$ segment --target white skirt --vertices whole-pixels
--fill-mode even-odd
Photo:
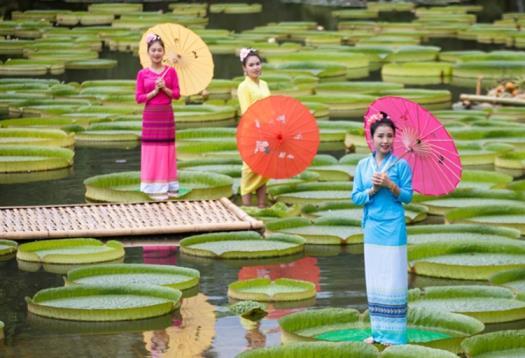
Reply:
[[[378,342],[392,344],[407,344],[407,304],[408,286],[407,253],[406,245],[396,246],[365,244],[364,249],[365,268],[366,286],[370,319],[373,339]]]

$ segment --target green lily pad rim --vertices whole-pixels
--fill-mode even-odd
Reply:
[[[76,281],[82,278],[97,276],[103,276],[109,274],[115,274],[152,273],[164,274],[183,275],[189,278],[183,282],[161,285],[179,289],[186,289],[198,285],[200,278],[200,272],[195,269],[177,266],[158,265],[150,264],[97,264],[78,268],[68,271],[66,279],[66,284],[77,284]]]
[[[71,286],[44,289],[37,292],[32,298],[26,297],[29,312],[46,317],[82,321],[112,321],[136,319],[148,318],[163,315],[180,307],[180,302],[182,295],[181,291],[171,288],[153,285],[129,285],[125,286],[83,285],[75,285]],[[165,302],[141,307],[129,308],[86,309],[78,308],[52,307],[44,304],[47,301],[65,298],[93,296],[99,295],[129,295],[157,297],[165,300]]]
[[[308,281],[285,278],[280,278],[273,281],[268,278],[263,277],[253,279],[236,281],[228,285],[228,296],[238,299],[248,299],[260,301],[297,301],[309,299],[315,297],[316,293],[316,288],[314,283]],[[282,286],[286,286],[303,289],[301,292],[278,292],[272,295],[260,292],[254,292],[246,291],[247,289],[262,288],[273,284]]]
[[[519,348],[525,348],[525,330],[505,330],[503,331],[491,332],[468,338],[462,341],[461,346],[463,351],[469,356],[474,357],[481,354],[491,352],[508,350]]]
[[[116,260],[124,255],[124,246],[120,241],[111,240],[104,244],[99,240],[91,238],[77,238],[75,239],[66,239],[44,240],[21,244],[18,248],[17,257],[18,260],[33,262],[70,264],[75,263],[90,263]],[[101,252],[84,254],[61,254],[57,253],[48,255],[41,257],[33,252],[36,251],[50,249],[56,249],[74,247],[80,247],[82,246],[92,246],[97,247],[106,246],[112,249],[105,252]]]

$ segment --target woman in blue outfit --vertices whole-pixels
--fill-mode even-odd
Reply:
[[[382,112],[369,117],[369,126],[375,150],[372,154],[359,162],[355,173],[352,194],[352,199],[355,204],[364,206],[362,224],[364,235],[365,276],[372,336],[366,339],[367,343],[379,343],[387,345],[407,343],[407,299],[408,283],[406,243],[407,239],[404,210],[402,203],[409,203],[412,198],[412,174],[411,169],[405,160],[396,158],[392,153],[396,127],[386,113]]]

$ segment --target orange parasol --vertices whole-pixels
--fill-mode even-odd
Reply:
[[[248,108],[242,117],[237,129],[237,145],[242,158],[254,172],[268,178],[288,178],[300,173],[309,166],[317,152],[319,144],[319,130],[315,119],[308,109],[297,100],[287,96],[270,96],[256,102]]]
[[[139,47],[139,55],[141,64],[144,68],[150,66],[150,60],[147,50],[146,36],[151,33],[159,35],[165,46],[165,52],[164,63],[175,68],[178,76],[181,95],[187,96],[199,93],[207,87],[213,77],[214,65],[212,56],[207,46],[201,38],[192,31],[181,25],[170,23],[166,23],[156,25],[147,30],[143,35]]]

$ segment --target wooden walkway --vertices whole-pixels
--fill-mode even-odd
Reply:
[[[262,222],[254,219],[224,197],[218,200],[188,201],[176,201],[118,204],[89,204],[45,206],[11,207],[0,207],[0,239],[9,239],[13,240],[88,237],[139,236],[206,232],[213,231],[260,230],[264,227]]]

